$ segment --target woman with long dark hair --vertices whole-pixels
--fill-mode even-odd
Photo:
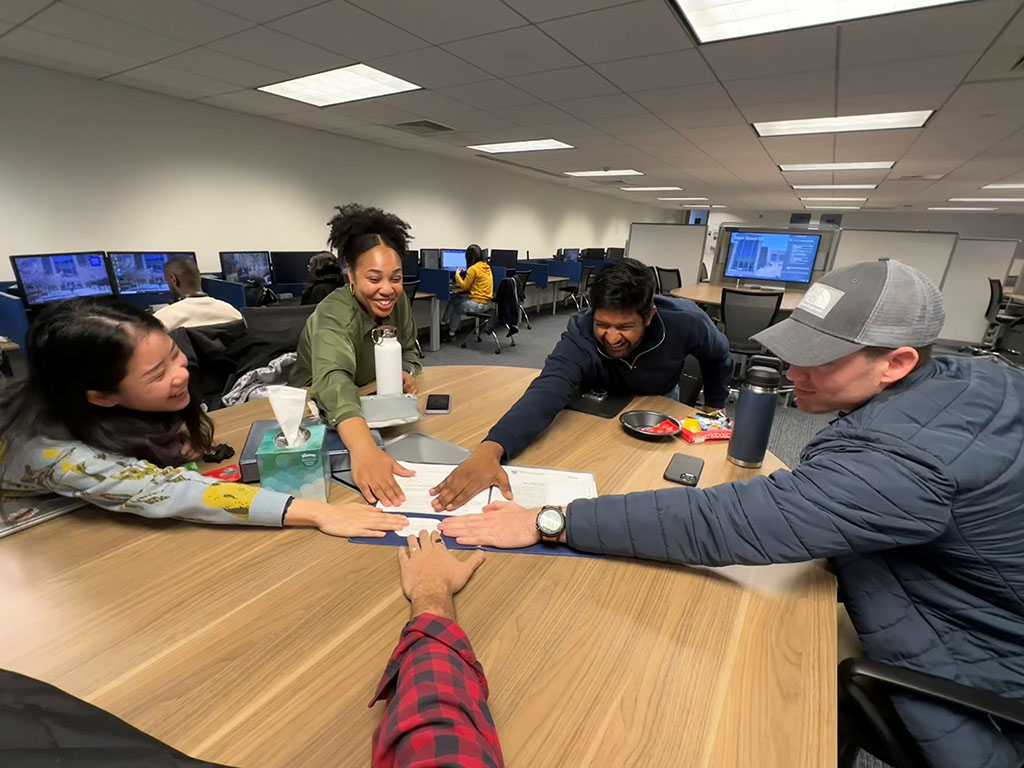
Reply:
[[[309,284],[301,296],[300,305],[318,304],[335,290],[342,286],[344,282],[340,264],[338,258],[329,251],[323,251],[312,256],[308,264]]]
[[[457,271],[455,275],[455,284],[459,292],[453,292],[447,304],[443,321],[448,326],[448,339],[454,339],[462,322],[463,316],[467,311],[484,312],[489,310],[493,293],[493,279],[490,266],[479,245],[473,244],[466,248],[467,269]]]
[[[30,327],[27,340],[28,377],[0,390],[0,510],[5,495],[21,496],[51,492],[80,498],[107,509],[150,517],[169,517],[211,523],[269,526],[315,526],[327,533],[342,536],[384,536],[384,531],[400,529],[401,516],[387,515],[361,504],[334,506],[241,484],[224,482],[182,469],[178,466],[211,451],[214,426],[190,392],[186,360],[157,318],[131,306],[92,299],[77,299],[46,306]]]

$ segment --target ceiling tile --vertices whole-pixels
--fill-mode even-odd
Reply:
[[[534,104],[497,108],[490,110],[495,114],[517,125],[524,126],[541,126],[568,121],[572,119],[571,115],[549,104],[539,103]]]
[[[206,48],[200,47],[161,60],[161,63],[167,66],[247,87],[253,88],[278,82],[292,78],[289,74]]]
[[[724,84],[729,94],[741,109],[751,105],[787,102],[792,101],[794,95],[799,94],[805,98],[812,97],[832,100],[835,89],[835,77],[833,71],[820,71],[731,81]]]
[[[822,26],[702,45],[700,50],[708,64],[720,80],[724,81],[748,78],[790,74],[800,72],[835,69],[837,35],[835,26]]]
[[[207,47],[296,76],[301,76],[321,72],[355,63],[354,60],[263,26],[259,26],[210,43]]]
[[[57,3],[26,22],[26,26],[35,30],[84,43],[146,61],[150,61],[177,53],[191,47],[188,43],[149,31],[65,4]]]
[[[569,67],[580,64],[576,58],[536,28],[528,26],[496,33],[448,44],[443,47],[455,55],[499,77],[509,77]]]
[[[755,122],[835,116],[835,100],[830,95],[820,98],[812,98],[800,101],[786,101],[770,104],[744,105],[740,110],[748,122]],[[860,114],[861,112],[842,111],[841,114]],[[864,110],[865,113],[873,110]]]
[[[489,80],[491,75],[437,47],[431,47],[367,61],[368,64],[395,76],[408,80],[424,87],[434,89]]]
[[[0,20],[0,35],[1,35],[14,27],[14,24]]]
[[[200,103],[208,104],[251,114],[268,116],[308,111],[309,105],[294,100],[255,90],[248,89],[201,99]]]
[[[45,67],[58,69],[82,76],[100,78],[144,64],[144,61],[83,43],[57,37],[22,26],[0,37],[0,57]]]
[[[1020,77],[1020,72],[1010,72],[1020,57],[1021,51],[1020,43],[1024,38],[1024,13],[1018,13],[1016,17],[1011,21],[980,60],[970,76],[969,80],[992,79],[1010,77]]]
[[[739,111],[733,107],[677,113],[658,113],[662,120],[676,130],[709,128],[721,126],[728,126],[745,125],[747,121]]]
[[[505,0],[505,2],[531,21],[536,22],[574,15],[618,5],[630,3],[635,0],[559,0],[555,2],[548,0]]]
[[[420,90],[386,96],[380,100],[384,103],[423,117],[444,121],[444,118],[475,111],[474,107],[434,91]]]
[[[923,133],[922,129],[903,129],[888,131],[841,133],[835,135],[835,162],[851,162],[881,160],[898,160]]]
[[[353,119],[361,123],[378,124],[378,125],[393,124],[418,120],[419,116],[413,113],[388,104],[381,99],[367,99],[323,108],[323,111],[336,115]]]
[[[18,24],[24,21],[34,14],[51,4],[52,0],[0,0],[0,20],[14,24]]]
[[[628,92],[642,91],[715,82],[716,78],[696,50],[684,50],[605,63],[595,64],[594,68],[617,86]]]
[[[953,85],[942,88],[922,88],[884,93],[877,93],[857,95],[840,93],[837,101],[838,113],[844,115],[863,114],[940,109],[954,90]]]
[[[391,0],[349,0],[354,4],[422,38],[438,44],[481,35],[526,25],[528,21],[499,0],[434,0],[414,2],[395,2]]]
[[[341,0],[335,0],[280,19],[268,25],[277,30],[359,61],[426,47],[426,42],[372,15]]]
[[[150,64],[109,78],[109,81],[188,99],[195,99],[237,91],[237,85],[176,69],[159,64]]]
[[[676,114],[681,112],[731,108],[733,104],[731,99],[722,87],[715,82],[706,84],[633,92],[632,97],[652,112],[659,114]]]
[[[544,23],[539,26],[584,61],[590,63],[629,58],[691,48],[693,43],[679,19],[663,0],[643,0],[637,2]]]
[[[326,109],[314,109],[301,112],[274,116],[279,120],[327,130],[344,128],[357,126],[363,124],[360,120],[350,117],[333,113]]]
[[[445,120],[446,124],[459,131],[501,131],[511,136],[512,131],[525,131],[521,134],[504,140],[515,140],[521,136],[521,138],[530,138],[536,136],[531,129],[513,124],[501,117],[481,110],[469,110],[453,115]]]
[[[66,0],[69,4],[146,29],[197,44],[204,43],[234,33],[251,26],[251,22],[194,0],[161,0],[157,2],[140,2],[136,0]]]
[[[818,134],[814,135],[764,138],[760,141],[775,163],[802,163],[831,161],[833,156],[834,136],[829,134]]]
[[[846,67],[840,68],[838,80],[838,97],[909,91],[919,89],[954,88],[964,79],[974,65],[977,56],[972,54],[936,57],[915,60]]]
[[[463,85],[440,89],[441,93],[479,108],[486,109],[518,106],[525,104],[537,103],[537,99],[531,95],[501,80],[491,80],[483,82]]]
[[[240,17],[259,23],[265,23],[296,12],[321,4],[325,0],[201,0],[207,4],[214,6]]]
[[[971,53],[978,54],[985,50],[1020,5],[1019,0],[990,0],[986,2],[970,2],[849,22],[841,26],[840,67],[915,59],[951,54]]]
[[[546,101],[555,101],[618,93],[619,89],[589,67],[582,66],[510,78],[507,82]]]
[[[554,105],[579,119],[586,120],[647,114],[647,110],[628,96],[621,94],[560,101]]]

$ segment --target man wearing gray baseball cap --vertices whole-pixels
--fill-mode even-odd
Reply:
[[[945,323],[942,295],[923,273],[892,259],[857,264],[830,272],[810,288],[790,318],[753,337],[787,363],[800,410],[817,413],[839,411],[841,416],[808,442],[795,469],[704,489],[680,488],[576,500],[565,510],[560,540],[579,550],[680,563],[710,565],[786,563],[828,558],[849,613],[869,659],[900,665],[1014,698],[1024,698],[1024,377],[1008,366],[970,357],[931,357],[931,347]],[[893,696],[896,709],[934,768],[1000,768],[1024,762],[1024,735],[958,708],[907,695]],[[538,511],[500,502],[475,515],[447,519],[441,529],[462,544],[522,547],[539,541]],[[545,533],[550,532],[552,513],[545,506]]]

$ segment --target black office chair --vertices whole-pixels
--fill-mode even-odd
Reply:
[[[661,292],[660,286],[659,273],[658,269],[652,266],[647,266],[648,269],[654,281],[656,294]]]
[[[420,283],[419,279],[413,281],[403,282],[403,291],[409,299],[410,304],[413,302]],[[414,338],[414,342],[418,358],[423,359],[424,355],[420,344],[418,338]]]
[[[520,313],[522,317],[526,322],[527,328],[532,330],[532,326],[527,313],[524,307],[526,287],[533,269],[517,270],[513,276],[517,284],[517,299]]]
[[[669,269],[657,267],[658,284],[660,287],[660,292],[664,295],[670,295],[671,291],[682,287],[681,272],[677,269]]]
[[[859,658],[848,658],[839,665],[840,714],[845,726],[841,726],[839,750],[839,768],[852,768],[860,748],[866,749],[895,768],[930,768],[924,757],[899,717],[889,697],[890,693],[909,693],[963,710],[965,714],[978,715],[1020,728],[1024,726],[1024,703],[992,692],[974,688],[943,678],[894,665],[881,663]]]
[[[578,312],[582,312],[584,306],[589,307],[589,301],[588,292],[589,282],[593,269],[591,266],[582,266],[580,284],[558,288],[560,291],[567,294],[564,301],[572,301]]]
[[[703,261],[700,263],[699,274],[699,282],[709,282],[709,275],[708,270],[706,266]]]
[[[679,402],[692,406],[697,406],[703,385],[703,379],[698,360],[693,355],[688,355],[685,360],[679,383]]]
[[[737,374],[741,376],[745,373],[747,357],[764,352],[761,345],[750,340],[752,336],[773,324],[779,311],[783,295],[783,291],[752,291],[729,288],[723,288],[721,306],[722,330],[729,340],[730,352],[743,358]]]
[[[518,331],[518,322],[519,303],[517,294],[518,288],[517,281],[513,278],[507,277],[499,283],[497,292],[489,309],[485,311],[468,311],[464,315],[474,318],[474,327],[470,334],[476,334],[476,343],[481,342],[483,333],[490,335],[494,342],[496,355],[501,354],[501,346],[495,330],[500,325],[504,325],[508,330],[507,337],[510,338],[511,346],[516,347],[515,335]],[[463,349],[467,348],[468,336],[460,344]]]
[[[988,325],[982,343],[978,345],[967,345],[959,347],[959,352],[1011,364],[1012,362],[1003,356],[1003,352],[1020,356],[1021,352],[1011,349],[1000,349],[1000,343],[1007,328],[1015,325],[1022,317],[1002,311],[1008,308],[1009,303],[1005,298],[1001,281],[994,278],[988,278],[990,290],[990,297],[985,314]]]

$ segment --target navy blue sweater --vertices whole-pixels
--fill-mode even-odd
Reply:
[[[614,394],[665,395],[679,383],[686,357],[691,354],[698,360],[704,381],[705,403],[717,407],[725,404],[733,366],[727,339],[700,308],[689,300],[655,296],[656,313],[637,349],[627,360],[608,357],[594,336],[592,312],[572,316],[559,342],[546,360],[542,371],[519,400],[490,431],[486,438],[503,446],[507,459],[515,456],[546,428],[578,390],[602,389]]]

